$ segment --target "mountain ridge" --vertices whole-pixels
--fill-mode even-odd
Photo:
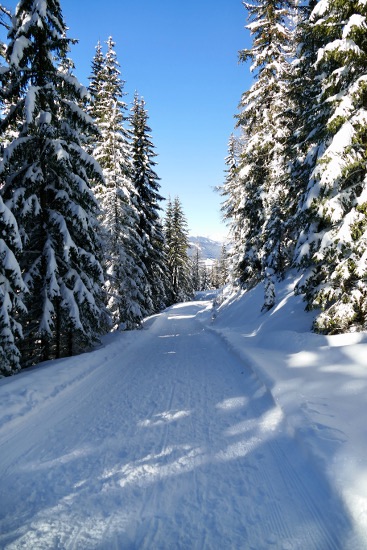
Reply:
[[[214,261],[219,259],[223,242],[216,240],[201,236],[189,236],[189,248],[188,252],[191,257],[196,253],[196,250],[198,250],[200,255],[200,259],[203,261],[209,260]]]

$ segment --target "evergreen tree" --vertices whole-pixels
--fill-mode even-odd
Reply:
[[[200,267],[201,262],[200,253],[200,252],[198,248],[196,248],[193,255],[192,260],[192,277],[191,275],[193,290],[198,291],[202,290],[201,289]]]
[[[289,168],[288,175],[288,183],[289,193],[292,197],[293,209],[289,211],[289,216],[287,222],[287,230],[291,239],[297,246],[295,252],[295,263],[302,267],[303,262],[301,250],[304,242],[303,227],[304,229],[306,215],[304,207],[305,193],[320,150],[323,146],[322,137],[327,120],[325,113],[320,107],[318,100],[321,93],[321,80],[317,74],[316,61],[321,37],[312,32],[312,24],[310,20],[310,15],[318,0],[308,0],[299,6],[298,17],[298,22],[295,34],[295,41],[297,56],[293,65],[288,96],[291,108],[287,109],[286,116],[290,129],[290,133],[286,148],[286,156]]]
[[[325,121],[317,135],[318,146],[304,201],[305,221],[298,248],[298,261],[309,266],[301,289],[305,291],[309,306],[323,309],[316,321],[315,328],[323,332],[342,332],[346,330],[365,329],[367,325],[367,233],[366,142],[367,53],[366,28],[367,5],[357,0],[342,2],[335,0],[321,0],[315,7],[311,15],[311,29],[313,40],[318,46],[316,65],[316,77],[321,83],[321,93],[318,97],[316,106],[321,120]]]
[[[289,134],[283,115],[286,108],[286,94],[289,71],[289,57],[291,53],[291,31],[289,27],[290,18],[293,8],[293,0],[257,0],[250,4],[245,3],[250,19],[249,29],[254,36],[252,48],[240,51],[241,61],[252,60],[252,68],[255,73],[255,81],[249,91],[243,94],[240,106],[241,111],[238,117],[239,125],[243,130],[241,156],[239,165],[231,184],[240,190],[239,195],[226,205],[227,216],[235,216],[236,227],[231,231],[236,236],[235,253],[240,254],[237,272],[242,282],[252,286],[262,278],[267,267],[271,267],[281,276],[291,260],[287,241],[284,235],[284,226],[288,213],[287,203],[286,168],[284,161],[284,149]],[[233,193],[228,184],[229,193]]]
[[[17,312],[24,311],[24,306],[19,296],[20,292],[25,291],[26,289],[21,276],[19,265],[15,257],[14,252],[19,252],[21,248],[21,242],[16,221],[10,211],[3,202],[0,195],[0,377],[16,373],[20,368],[20,352],[17,345],[17,341],[22,337],[22,330],[20,324],[16,321]]]
[[[145,267],[140,258],[143,256],[143,249],[137,229],[139,221],[139,214],[136,206],[137,196],[131,177],[132,171],[130,136],[127,126],[127,106],[123,99],[124,82],[121,80],[119,66],[114,48],[115,44],[110,36],[107,42],[107,53],[104,59],[100,43],[98,43],[93,63],[90,89],[92,100],[89,111],[99,127],[100,135],[96,140],[93,153],[103,170],[104,180],[94,188],[101,207],[100,221],[104,232],[104,261],[108,306],[114,325],[123,328],[135,328],[149,311],[144,309],[144,290],[147,284]]]
[[[231,252],[230,268],[231,274],[234,278],[238,273],[238,266],[242,257],[244,245],[243,235],[244,225],[244,217],[242,195],[242,191],[243,183],[239,176],[239,166],[241,146],[240,140],[231,134],[228,145],[228,154],[225,160],[226,168],[225,173],[226,175],[224,184],[219,190],[224,199],[221,210],[222,210],[224,220],[229,226],[231,240],[233,244]]]
[[[201,283],[200,290],[202,291],[209,290],[210,288],[210,278],[207,267],[205,262],[204,261],[200,267],[200,285]]]
[[[100,106],[98,102],[100,96],[103,92],[106,83],[105,80],[106,78],[105,57],[103,53],[102,45],[100,41],[98,41],[95,49],[96,51],[91,64],[91,75],[89,78],[90,82],[89,91],[91,98],[88,110],[93,117],[97,119],[103,119],[103,102]],[[108,39],[112,41],[112,38]]]
[[[221,281],[220,270],[219,261],[215,260],[211,268],[210,281],[210,287],[213,289],[219,289],[221,286]]]
[[[264,303],[262,309],[262,311],[267,311],[271,309],[275,304],[275,287],[274,283],[270,274],[265,277],[264,284]]]
[[[42,2],[35,0],[20,0],[12,21],[6,57],[7,64],[1,72],[1,99],[7,110],[1,124],[1,131],[14,137],[5,147],[1,167],[4,184],[0,193],[17,221],[24,248],[18,259],[29,293],[24,297],[28,312],[21,315],[24,335],[22,342],[23,363],[27,365],[62,355],[71,355],[93,344],[105,329],[107,320],[103,304],[103,276],[99,258],[100,243],[98,239],[97,204],[90,188],[91,179],[102,180],[100,166],[82,149],[83,137],[94,130],[90,119],[79,106],[87,92],[74,76],[67,55],[72,40],[66,37],[67,30],[58,1]]]
[[[165,255],[166,256],[168,276],[168,282],[166,286],[167,292],[167,303],[170,305],[175,303],[176,299],[174,290],[173,285],[173,279],[171,273],[170,264],[171,244],[173,243],[174,235],[174,229],[173,218],[174,214],[173,207],[173,203],[170,196],[167,201],[164,223],[163,229],[164,231]]]
[[[163,228],[159,213],[161,209],[160,203],[163,199],[159,192],[159,179],[154,169],[156,164],[154,160],[156,156],[150,134],[151,130],[148,124],[148,116],[144,100],[135,94],[132,110],[131,122],[132,130],[132,179],[136,192],[136,207],[139,214],[138,234],[143,247],[142,261],[144,265],[148,283],[145,289],[145,310],[150,313],[159,311],[165,307],[167,300],[167,292],[168,278],[165,254]]]
[[[175,197],[173,204],[169,199],[168,203],[165,221],[165,238],[168,264],[168,268],[170,279],[170,287],[172,295],[172,303],[182,302],[192,298],[193,294],[192,277],[191,279],[192,267],[188,252],[189,245],[187,223],[179,198]]]
[[[229,274],[228,259],[227,248],[225,244],[223,244],[221,250],[221,252],[218,264],[219,274],[219,286],[222,287],[226,285],[228,283],[229,279]]]
[[[103,89],[105,85],[105,80],[106,76],[104,68],[105,59],[100,41],[98,41],[96,47],[96,52],[91,64],[91,74],[89,77],[90,83],[88,88],[89,96],[86,101],[86,108],[89,115],[93,118],[95,122],[103,120],[105,113],[103,112],[104,102],[100,100],[103,95]],[[97,132],[88,136],[87,144],[86,148],[88,153],[93,156],[96,146],[102,141],[101,136],[101,132],[97,122],[96,125]],[[97,183],[101,185],[101,181]]]

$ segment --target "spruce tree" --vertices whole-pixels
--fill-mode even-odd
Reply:
[[[6,57],[7,64],[1,72],[2,100],[7,110],[0,126],[3,133],[13,136],[12,142],[5,146],[1,167],[4,183],[0,193],[17,221],[24,248],[18,259],[29,293],[24,297],[28,311],[21,316],[24,335],[22,342],[23,364],[28,365],[42,360],[78,352],[93,344],[106,327],[107,319],[103,304],[103,274],[99,259],[100,246],[96,216],[98,207],[90,186],[91,179],[102,180],[100,166],[82,148],[85,136],[94,130],[91,120],[80,106],[87,92],[74,76],[67,55],[72,40],[66,37],[67,30],[58,0],[46,3],[35,0],[20,0],[12,21]]]
[[[90,82],[89,87],[89,91],[91,98],[88,108],[88,110],[95,119],[103,118],[103,105],[101,103],[102,113],[98,101],[100,94],[102,94],[105,86],[105,59],[101,42],[98,41],[95,49],[96,51],[91,64],[91,75],[89,78]]]
[[[221,208],[224,220],[229,225],[229,232],[232,243],[230,266],[231,278],[238,276],[238,267],[243,250],[243,246],[244,214],[243,210],[244,204],[242,199],[243,183],[239,176],[239,167],[241,146],[240,139],[231,134],[228,144],[228,154],[225,160],[226,167],[225,174],[225,181],[223,185],[219,190],[224,199]]]
[[[289,213],[287,224],[287,229],[291,239],[296,245],[293,263],[302,268],[304,262],[304,245],[308,235],[303,232],[307,217],[304,206],[308,184],[320,150],[323,146],[322,137],[327,120],[326,112],[320,108],[318,99],[321,93],[322,79],[318,77],[316,63],[318,50],[322,42],[320,36],[312,32],[312,24],[310,16],[318,0],[310,0],[299,6],[295,39],[295,45],[297,56],[293,64],[288,95],[291,108],[287,109],[286,116],[290,129],[290,133],[286,148],[286,156],[289,168],[288,175],[288,184],[289,192],[293,199],[293,209]]]
[[[91,64],[91,74],[89,78],[90,82],[88,89],[89,95],[86,99],[86,109],[88,114],[95,120],[97,132],[88,136],[86,146],[87,152],[93,156],[94,151],[101,139],[101,132],[97,121],[103,119],[103,111],[99,112],[103,104],[100,100],[103,93],[105,73],[104,72],[104,65],[105,59],[100,41],[98,41],[95,49],[96,51]],[[100,186],[103,183],[98,182]]]
[[[136,206],[137,196],[132,179],[132,170],[130,136],[127,126],[128,121],[127,104],[123,101],[124,89],[113,41],[111,36],[107,42],[107,54],[103,56],[100,42],[97,46],[95,57],[93,61],[90,91],[92,99],[89,111],[98,126],[100,133],[94,144],[93,154],[103,169],[104,181],[99,183],[94,190],[101,209],[100,220],[104,235],[104,262],[108,309],[112,316],[114,326],[131,329],[139,325],[144,316],[150,313],[144,307],[144,290],[147,285],[146,270],[141,258],[143,254],[143,248],[137,229],[139,222],[139,213]]]
[[[221,281],[220,270],[219,261],[215,260],[213,264],[212,264],[210,276],[210,285],[212,289],[219,289],[221,286]]]
[[[192,298],[193,294],[192,275],[192,265],[188,253],[189,244],[187,222],[183,212],[180,200],[176,196],[173,203],[169,200],[165,220],[165,235],[166,251],[170,281],[170,286],[172,297],[172,303],[182,302]]]
[[[200,268],[200,285],[201,283],[200,290],[202,291],[209,290],[210,286],[210,278],[207,267],[205,262],[203,262]]]
[[[174,304],[176,300],[173,285],[173,279],[171,275],[170,264],[170,248],[174,238],[173,211],[173,203],[170,196],[169,196],[167,201],[163,228],[164,232],[165,254],[167,264],[168,280],[166,286],[167,304],[169,305]]]
[[[229,260],[226,246],[223,242],[221,249],[221,251],[218,263],[219,273],[219,285],[222,287],[226,285],[229,281]]]
[[[201,290],[201,286],[200,267],[201,261],[200,252],[198,248],[196,248],[192,257],[192,277],[191,275],[193,289],[196,291],[200,291]]]
[[[154,169],[156,165],[155,158],[154,146],[151,140],[151,130],[148,124],[148,116],[144,100],[135,93],[132,109],[131,121],[132,131],[132,179],[136,193],[136,206],[139,216],[137,231],[143,248],[142,258],[148,282],[145,289],[145,310],[150,313],[159,311],[165,307],[167,300],[167,292],[168,278],[165,254],[163,229],[160,214],[160,204],[163,198],[160,194],[159,178]]]
[[[316,320],[315,327],[318,331],[336,333],[348,330],[365,329],[367,325],[367,256],[366,251],[367,237],[366,140],[367,55],[366,26],[367,7],[364,2],[331,0],[318,2],[311,15],[311,34],[318,47],[316,63],[317,77],[321,83],[321,90],[316,103],[317,110],[324,123],[319,130],[317,152],[304,201],[305,222],[298,246],[298,261],[309,267],[301,289],[305,291],[309,308],[321,308],[322,312]]]
[[[3,202],[0,195],[0,377],[16,373],[20,368],[20,352],[17,344],[22,336],[22,329],[16,318],[18,313],[24,310],[24,305],[20,297],[20,293],[26,290],[21,274],[19,265],[13,252],[19,253],[21,246],[21,241],[16,221],[10,211]]]
[[[289,69],[289,58],[291,54],[291,30],[289,26],[290,17],[293,7],[293,0],[260,0],[244,4],[248,11],[250,22],[247,26],[254,38],[252,48],[240,51],[240,61],[251,60],[255,81],[250,90],[244,93],[241,100],[238,124],[243,131],[240,161],[234,183],[240,192],[232,204],[226,202],[227,216],[236,215],[235,221],[236,227],[232,230],[239,242],[235,243],[235,253],[239,253],[237,272],[242,283],[249,285],[255,284],[264,277],[265,270],[270,267],[281,276],[289,264],[290,258],[287,241],[284,235],[284,226],[287,215],[287,204],[286,167],[284,161],[284,150],[288,135],[288,130],[283,118],[286,105],[286,94]]]

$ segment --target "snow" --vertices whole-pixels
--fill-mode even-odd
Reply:
[[[22,147],[26,145],[26,143],[30,141],[33,138],[29,137],[25,137],[21,138],[18,138],[14,140],[9,144],[5,147],[3,159],[0,163],[0,173],[3,173],[4,169],[4,165],[5,163],[10,161],[12,157],[12,155],[17,154],[17,149]]]
[[[34,115],[35,108],[37,97],[38,94],[40,89],[38,86],[30,86],[27,91],[26,97],[25,100],[25,105],[26,121],[28,125],[32,122]]]
[[[318,198],[321,188],[329,188],[337,178],[341,176],[342,171],[346,164],[346,162],[342,154],[351,143],[355,134],[355,129],[349,120],[347,120],[333,138],[330,144],[320,158],[327,161],[327,168],[320,162],[316,166],[311,177],[311,183],[313,186],[309,192],[305,203],[305,207],[310,208],[314,200]],[[343,211],[341,205],[333,204],[334,210],[329,213],[332,220],[337,221],[341,219]],[[320,208],[324,207],[321,204]],[[314,183],[315,179],[317,183]]]
[[[319,17],[322,17],[328,11],[329,7],[329,0],[320,0],[312,11],[311,18],[315,19]]]
[[[38,13],[41,18],[46,18],[47,12],[47,4],[46,0],[36,0],[34,3],[34,11]]]
[[[347,38],[351,33],[352,32],[352,28],[355,27],[360,28],[364,30],[366,29],[366,18],[363,16],[359,14],[353,14],[349,19],[349,20],[346,26],[344,27],[343,32],[343,39]]]
[[[277,306],[266,315],[259,313],[264,299],[258,288],[244,296],[239,295],[232,297],[230,305],[224,304],[216,316],[214,328],[241,356],[270,390],[274,400],[284,413],[289,429],[310,460],[314,462],[340,497],[351,515],[352,520],[363,541],[361,547],[367,547],[367,494],[365,458],[367,450],[367,431],[364,419],[365,395],[367,388],[367,333],[354,333],[335,336],[323,336],[314,334],[308,331],[314,314],[302,312],[301,297],[293,296],[293,282],[287,280],[277,291]]]
[[[48,125],[50,124],[52,119],[52,115],[50,112],[42,111],[41,111],[37,117],[36,119],[36,123],[40,126],[44,124]]]
[[[5,204],[1,196],[0,197],[0,218],[4,226],[7,226],[7,233],[9,237],[12,233],[12,240],[14,243],[16,249],[21,249],[21,240],[19,236],[18,229],[18,225],[16,220],[13,214],[9,208]],[[6,266],[6,269],[13,270],[19,269],[13,265],[8,266],[10,267]]]
[[[83,99],[89,98],[89,93],[87,88],[81,84],[79,83],[78,79],[74,76],[66,73],[62,73],[62,76],[63,80],[73,87],[77,92],[82,100]],[[83,112],[82,114],[84,118],[89,122],[87,123],[93,124],[94,123],[93,119]],[[58,70],[62,70],[61,68]]]
[[[29,39],[24,36],[20,36],[14,41],[13,48],[9,61],[10,65],[17,67],[18,67],[19,63],[22,59],[24,55],[24,50],[29,47],[31,43]]]
[[[270,311],[260,312],[265,298],[263,284],[248,292],[224,290],[215,309],[209,295],[201,294],[202,300],[177,305],[146,320],[142,330],[106,335],[100,348],[80,356],[41,364],[0,382],[0,548],[158,549],[273,548],[285,550],[367,548],[366,386],[367,333],[357,333],[326,337],[310,333],[313,313],[305,313],[302,298],[293,294],[296,274],[275,286],[276,303]]]
[[[20,270],[19,265],[15,257],[13,252],[9,248],[4,240],[0,237],[0,248],[1,268],[4,273],[12,273],[16,277],[17,285],[20,288],[24,289],[25,285],[23,284]],[[5,279],[1,273],[0,278],[0,285],[4,284]]]
[[[326,57],[328,52],[338,51],[339,52],[352,52],[357,55],[362,56],[363,52],[357,45],[353,40],[344,38],[342,39],[338,39],[328,43],[325,47],[318,50],[318,55],[316,65],[322,60]]]

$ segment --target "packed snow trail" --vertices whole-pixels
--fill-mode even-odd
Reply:
[[[148,321],[144,330],[119,335],[97,351],[21,374],[28,377],[28,411],[12,416],[0,425],[0,547],[10,549],[131,549],[161,550],[248,549],[319,550],[351,548],[350,526],[342,506],[301,454],[296,443],[288,434],[281,411],[249,368],[238,359],[220,338],[194,318],[203,304],[195,302],[173,307]],[[58,389],[51,388],[46,399],[37,398],[37,384],[60,369],[60,381],[67,372],[76,379],[72,384],[60,383]]]

